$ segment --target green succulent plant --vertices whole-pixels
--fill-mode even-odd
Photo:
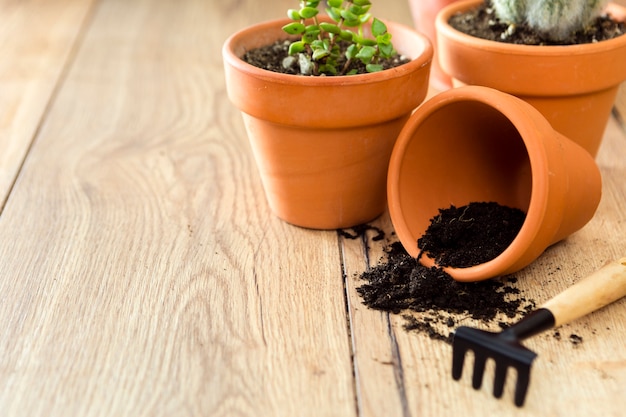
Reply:
[[[575,32],[585,29],[600,13],[608,0],[491,0],[496,15],[499,19],[512,25],[519,24],[524,22],[550,39],[556,41],[562,41]]]
[[[300,0],[298,9],[289,9],[287,13],[292,22],[284,26],[282,30],[291,35],[297,35],[298,39],[290,43],[289,54],[298,57],[301,73],[307,75],[350,75],[357,71],[350,66],[355,60],[359,60],[365,65],[368,72],[382,71],[381,58],[392,58],[396,53],[391,40],[392,36],[383,22],[373,17],[369,12],[372,3],[368,0],[327,0],[326,12],[332,21],[328,22],[318,20],[320,0],[304,1]],[[364,27],[371,22],[371,37],[366,36]],[[348,45],[344,53],[340,46],[340,42]]]

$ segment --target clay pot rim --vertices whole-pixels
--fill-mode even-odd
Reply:
[[[283,26],[293,20],[285,18],[266,21],[248,26],[230,35],[223,44],[223,58],[230,65],[240,71],[256,78],[279,84],[294,85],[300,85],[304,87],[326,87],[359,85],[365,83],[375,83],[377,79],[385,80],[404,77],[427,65],[431,62],[433,54],[433,46],[426,36],[403,24],[382,19],[393,37],[399,36],[401,32],[421,41],[422,51],[405,64],[379,72],[374,73],[338,76],[305,76],[279,73],[259,68],[247,63],[235,53],[234,48],[239,41],[249,37],[251,33]],[[325,21],[331,20],[328,16],[319,16],[320,20]],[[286,33],[284,39],[290,38]]]
[[[456,13],[481,4],[485,0],[463,0],[450,5],[441,10],[436,19],[437,30],[445,33],[448,38],[491,52],[512,55],[556,57],[563,56],[600,54],[618,48],[626,48],[626,34],[609,40],[593,43],[570,45],[526,45],[505,43],[479,38],[459,31],[448,24],[449,18]],[[619,21],[626,21],[626,8],[615,3],[609,3],[604,10],[611,16],[621,15]]]
[[[544,117],[535,109],[527,103],[511,95],[492,88],[480,86],[465,86],[443,92],[425,102],[406,124],[398,139],[392,158],[388,179],[389,183],[397,181],[401,164],[397,159],[403,156],[405,150],[419,126],[436,112],[454,103],[467,102],[474,102],[486,105],[505,116],[519,133],[521,138],[547,131],[556,133]],[[465,282],[482,280],[493,275],[491,271],[507,269],[501,266],[510,262],[510,254],[519,252],[518,247],[524,247],[524,241],[534,240],[546,215],[547,207],[546,203],[550,185],[550,172],[537,168],[547,165],[548,157],[545,148],[536,141],[524,141],[531,167],[532,179],[532,189],[526,219],[518,234],[510,245],[496,258],[478,265],[460,268],[452,267],[443,267],[455,280]],[[402,209],[394,203],[401,199],[396,193],[396,188],[389,186],[389,206],[395,231],[402,242],[413,241],[403,215],[393,216],[394,212],[401,213]],[[429,267],[435,265],[434,260],[424,255],[419,262]],[[416,257],[420,249],[404,247],[410,255]]]

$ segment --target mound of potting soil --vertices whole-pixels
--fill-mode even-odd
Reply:
[[[387,259],[360,276],[366,283],[357,289],[365,305],[371,308],[397,314],[402,313],[406,320],[404,328],[425,333],[433,339],[451,342],[451,333],[461,320],[471,319],[487,324],[498,323],[501,328],[520,318],[535,307],[535,302],[524,297],[515,285],[517,279],[509,277],[470,283],[457,282],[440,267],[425,267],[407,253],[398,241],[386,248]],[[473,203],[467,206],[444,209],[431,221],[431,226],[420,241],[419,247],[447,265],[460,267],[477,264],[493,258],[508,246],[519,230],[524,219],[524,212],[501,206],[496,203]]]

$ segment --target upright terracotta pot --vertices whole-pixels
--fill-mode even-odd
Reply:
[[[318,229],[330,229],[350,227],[374,219],[386,209],[386,176],[390,154],[400,130],[411,113],[425,98],[433,49],[428,39],[410,28],[394,23],[387,23],[395,48],[413,61],[399,67],[375,73],[349,76],[310,77],[281,74],[260,69],[248,64],[241,59],[245,51],[287,38],[281,27],[290,20],[278,20],[255,25],[234,34],[224,43],[223,54],[228,94],[232,102],[241,110],[270,207],[277,216],[294,225]]]
[[[466,0],[448,6],[439,13],[436,21],[439,61],[444,71],[452,76],[454,85],[479,85],[491,87],[517,96],[530,103],[542,113],[558,131],[580,144],[593,155],[597,154],[620,83],[626,80],[626,36],[595,43],[564,46],[539,46],[515,45],[480,39],[457,31],[447,23],[452,15],[478,6],[484,0]],[[621,21],[626,20],[626,8],[610,2],[606,11],[614,18]]]
[[[425,34],[430,39],[434,46],[434,57],[432,62],[430,80],[430,85],[437,90],[442,91],[446,90],[452,87],[452,82],[451,77],[442,70],[439,64],[437,55],[435,21],[437,15],[442,8],[459,0],[409,0],[409,4],[414,24],[417,30]]]
[[[601,176],[593,157],[583,148],[554,130],[542,115],[528,103],[511,95],[487,87],[469,86],[441,93],[420,106],[404,127],[393,150],[388,174],[388,192],[390,216],[399,239],[407,251],[416,258],[419,253],[417,241],[424,233],[439,210],[454,205],[458,207],[474,202],[495,202],[526,211],[526,219],[516,238],[502,254],[489,262],[466,268],[445,268],[455,279],[461,281],[477,281],[515,272],[530,264],[548,247],[583,227],[593,216],[601,198]],[[432,265],[433,259],[422,257],[421,263]]]

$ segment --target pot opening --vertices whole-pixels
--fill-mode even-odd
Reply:
[[[411,139],[407,144],[400,167],[397,188],[406,228],[411,231],[413,236],[421,237],[440,210],[454,206],[459,207],[474,202],[495,202],[501,205],[519,209],[527,213],[530,205],[532,186],[530,159],[522,137],[511,121],[499,111],[484,103],[473,101],[458,101],[440,106],[423,119],[412,125]],[[422,258],[423,264],[434,264],[432,260]]]

